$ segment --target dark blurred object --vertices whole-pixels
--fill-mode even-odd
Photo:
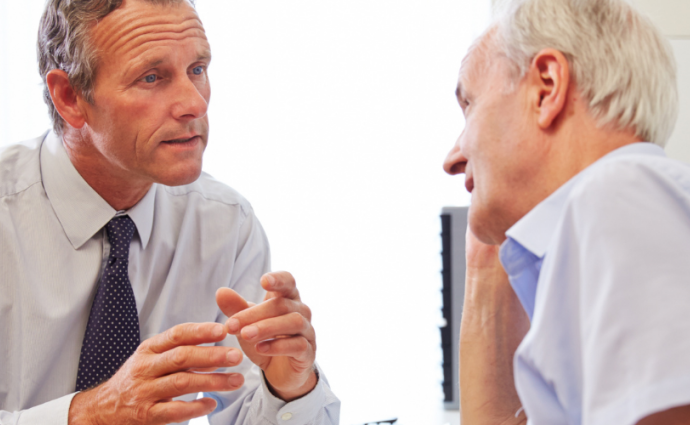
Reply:
[[[381,421],[371,422],[369,422],[362,425],[376,425],[393,424],[397,423],[397,418],[393,419]]]
[[[443,376],[444,405],[446,410],[459,410],[459,384],[458,380],[459,372],[459,340],[460,326],[464,297],[466,260],[465,255],[465,235],[467,227],[468,207],[443,207],[441,217],[442,230],[441,234],[443,270],[441,271],[443,282],[442,294],[443,298],[443,304],[442,311],[444,324],[440,329],[443,354]]]

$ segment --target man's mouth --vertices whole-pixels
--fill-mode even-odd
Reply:
[[[465,183],[466,190],[471,194],[474,188],[474,184],[473,177],[469,176],[466,176]]]
[[[189,137],[185,137],[176,139],[163,141],[163,143],[174,144],[180,144],[193,142],[197,141],[195,139],[200,137],[197,135],[196,135]]]

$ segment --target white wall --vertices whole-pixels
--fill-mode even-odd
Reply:
[[[662,31],[665,35],[671,38],[690,38],[690,1],[686,0],[630,0],[638,9],[649,16]]]
[[[678,65],[678,84],[680,99],[680,108],[678,120],[673,134],[666,147],[666,151],[669,157],[690,163],[690,39],[670,39]]]
[[[690,1],[686,0],[632,0],[633,4],[650,17],[661,30],[670,40],[678,65],[678,84],[680,99],[680,111],[678,121],[674,132],[666,147],[666,152],[670,157],[690,163]]]
[[[488,0],[350,0],[346,1],[290,0],[234,1],[196,0],[215,55],[210,71],[213,93],[210,110],[211,136],[204,166],[207,171],[240,191],[251,201],[271,240],[275,269],[288,269],[296,275],[304,300],[313,308],[318,340],[318,359],[343,403],[342,425],[399,417],[401,425],[434,425],[447,423],[441,414],[440,293],[440,209],[446,205],[466,205],[469,201],[461,179],[443,174],[440,164],[462,128],[463,118],[454,96],[458,67],[470,42],[489,20]],[[35,35],[44,0],[0,0],[0,146],[44,133],[49,125],[35,62]]]

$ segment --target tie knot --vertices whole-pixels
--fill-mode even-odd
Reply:
[[[110,255],[119,258],[127,259],[129,254],[129,248],[136,226],[130,217],[126,215],[113,218],[106,226],[106,230],[111,247],[111,251]]]

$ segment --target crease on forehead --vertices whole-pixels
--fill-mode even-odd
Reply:
[[[490,58],[495,55],[495,51],[496,47],[495,42],[496,27],[490,27],[487,31],[475,40],[469,48],[467,53],[461,63],[456,94],[459,97],[465,97],[467,88],[468,82],[474,79],[476,76],[485,74],[489,65]]]
[[[92,29],[94,42],[100,53],[113,54],[124,48],[134,52],[143,49],[145,45],[152,42],[169,40],[178,41],[193,37],[201,38],[206,41],[205,31],[199,18],[193,9],[188,10],[181,14],[170,14],[163,16],[155,12],[163,9],[180,8],[186,3],[182,2],[178,4],[166,5],[154,5],[143,12],[139,9],[126,9],[107,16]]]

